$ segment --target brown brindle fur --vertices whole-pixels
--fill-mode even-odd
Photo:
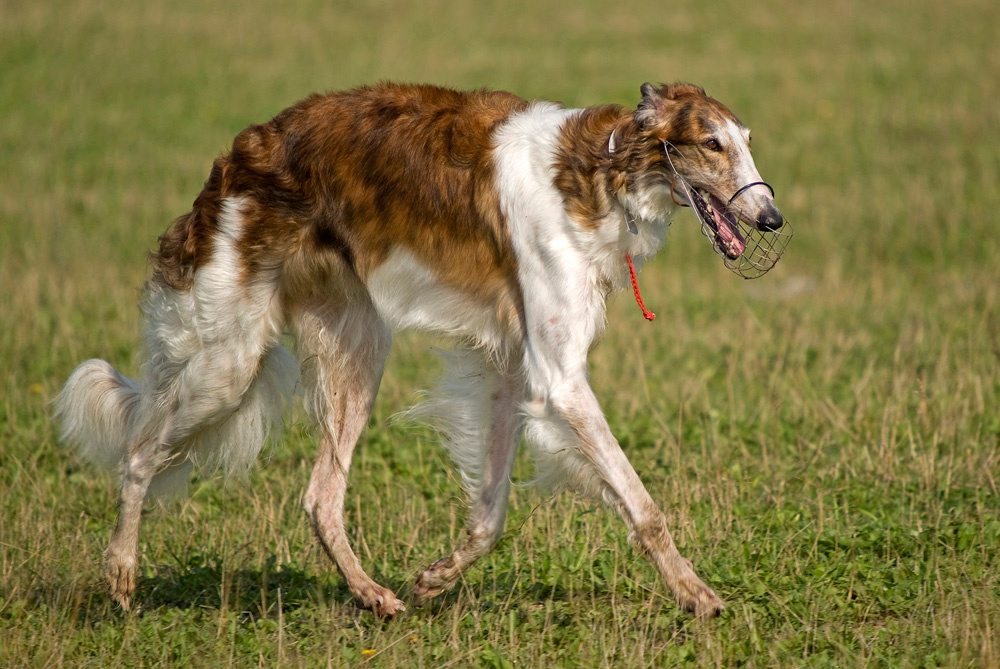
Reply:
[[[501,324],[519,323],[522,310],[512,245],[493,181],[492,134],[498,125],[528,103],[511,93],[486,91],[462,92],[428,86],[382,84],[305,99],[265,124],[252,125],[237,135],[231,152],[216,160],[210,176],[190,213],[179,218],[161,238],[159,251],[153,258],[154,278],[178,290],[189,289],[195,271],[211,258],[211,245],[222,198],[247,195],[242,253],[247,277],[264,269],[282,267],[285,290],[323,288],[316,272],[337,273],[348,271],[363,281],[398,246],[404,247],[435,272],[440,281],[465,294],[495,306]]]
[[[724,104],[708,96],[702,88],[689,84],[671,84],[662,86],[659,91],[662,102],[655,97],[646,96],[640,104],[637,116],[643,124],[643,128],[647,135],[659,141],[665,140],[677,146],[699,144],[703,138],[712,132],[713,125],[725,119],[738,120]]]
[[[614,105],[587,108],[564,124],[554,166],[556,171],[555,184],[562,194],[567,212],[585,228],[595,228],[611,212],[613,196],[637,191],[641,185],[666,184],[670,182],[670,171],[665,161],[664,140],[676,147],[690,148],[699,145],[712,131],[713,124],[724,118],[736,119],[727,107],[706,95],[702,88],[688,84],[668,84],[657,89],[662,101],[647,95],[636,112]],[[704,152],[686,150],[683,155],[688,164],[705,169]],[[609,138],[614,131],[616,148],[613,154],[609,152]]]
[[[211,259],[211,244],[217,229],[217,219],[220,212],[221,159],[216,161],[202,191],[196,199],[191,212],[176,219],[171,226],[159,239],[159,251],[149,256],[154,272],[154,280],[158,280],[179,291],[189,290],[193,281],[194,272]]]
[[[608,139],[613,129],[633,126],[633,112],[616,105],[587,108],[577,116],[568,119],[563,126],[555,159],[555,184],[562,194],[567,211],[576,221],[589,228],[596,227],[611,211],[613,191],[620,190],[624,185],[621,167],[608,152]]]
[[[659,90],[659,96],[645,94],[636,116],[637,121],[642,125],[645,142],[646,166],[657,162],[663,165],[662,170],[645,170],[646,178],[669,181],[671,172],[664,158],[664,141],[671,149],[671,156],[679,156],[680,160],[674,159],[672,163],[681,175],[698,185],[702,185],[700,175],[727,175],[732,172],[728,165],[729,152],[713,152],[703,145],[728,120],[742,127],[742,123],[724,104],[708,96],[702,88],[689,84],[663,85]],[[728,192],[732,193],[739,185],[727,184]]]

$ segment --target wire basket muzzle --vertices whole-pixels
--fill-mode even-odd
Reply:
[[[694,188],[678,175],[673,184],[674,193],[683,195],[700,221],[702,233],[712,242],[713,250],[722,257],[726,267],[739,276],[748,279],[758,278],[768,272],[781,258],[792,236],[792,226],[785,218],[782,227],[772,230],[762,230],[753,223],[755,219],[740,202],[750,186],[759,185],[771,186],[760,182],[741,188],[726,204],[711,195],[708,201]]]

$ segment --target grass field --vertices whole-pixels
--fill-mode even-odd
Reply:
[[[996,216],[1000,209],[1000,5],[993,0],[704,2],[515,0],[505,3],[375,0],[366,3],[158,0],[139,3],[0,0],[0,511],[0,666],[545,666],[1000,666],[1000,246]],[[144,255],[172,219],[189,208],[215,158],[239,131],[307,94],[381,79],[425,81],[460,87],[495,87],[578,106],[604,102],[635,103],[642,81],[694,80],[728,103],[753,130],[757,164],[796,231],[785,261],[758,282],[742,282],[724,270],[686,213],[679,216],[668,244],[641,277],[645,300],[660,317],[647,325],[627,294],[611,300],[608,337],[592,356],[592,383],[625,450],[665,512],[678,543],[728,605],[721,619],[697,622],[677,609],[651,567],[629,547],[621,522],[603,507],[564,494],[548,499],[523,486],[515,488],[505,538],[450,595],[387,623],[361,612],[311,536],[299,503],[315,448],[301,413],[246,483],[197,477],[188,502],[144,515],[138,615],[112,607],[100,584],[100,556],[113,524],[114,480],[85,466],[57,444],[48,403],[77,363],[100,356],[134,377],[139,336],[137,292],[148,271]],[[453,545],[463,526],[460,481],[430,432],[389,422],[437,373],[433,339],[414,335],[398,337],[370,428],[359,447],[347,504],[353,543],[370,574],[405,596],[417,572]],[[530,460],[521,458],[517,479],[531,478]]]

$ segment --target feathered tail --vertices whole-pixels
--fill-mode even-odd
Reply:
[[[92,358],[77,367],[56,399],[56,415],[61,423],[61,442],[76,446],[83,458],[105,469],[115,469],[122,460],[136,431],[141,399],[141,393],[136,382],[120,374],[106,361]]]
[[[226,476],[246,474],[267,441],[276,439],[281,434],[282,416],[298,381],[298,365],[286,348],[277,345],[264,358],[256,376],[232,413],[222,420],[205,423],[171,448],[174,460],[155,476],[149,488],[150,496],[160,499],[184,494],[191,469],[194,463],[221,470]],[[157,406],[153,398],[144,398],[142,385],[120,374],[106,361],[93,359],[85,362],[76,369],[55,401],[57,418],[61,423],[61,441],[76,448],[84,459],[104,469],[114,470],[119,468],[129,449],[156,421]]]

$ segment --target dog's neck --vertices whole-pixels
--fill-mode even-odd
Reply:
[[[668,224],[676,208],[656,187],[643,186],[643,155],[638,140],[638,127],[630,117],[624,122],[614,125],[608,133],[607,146],[609,181],[612,186],[611,195],[621,208],[621,215],[626,229],[633,235],[638,235],[641,228],[651,226],[664,229]]]
[[[562,125],[554,162],[554,184],[561,193],[568,214],[588,235],[587,257],[608,292],[628,287],[627,256],[632,259],[637,269],[663,245],[673,205],[668,199],[664,202],[655,188],[644,187],[644,176],[649,170],[640,137],[640,131],[632,113],[619,107],[595,107],[568,117]]]
[[[638,235],[637,216],[635,213],[630,211],[626,203],[622,201],[618,194],[613,193],[621,206],[623,210],[623,216],[626,227],[631,234]],[[609,159],[613,161],[618,147],[618,143],[616,139],[616,132],[619,130],[617,124],[611,131],[608,138],[607,149]]]
[[[562,194],[570,215],[587,229],[599,226],[612,216],[620,216],[628,195],[629,185],[629,169],[634,161],[629,145],[637,132],[632,113],[617,106],[587,108],[567,119],[561,130],[561,137],[554,165],[556,171],[555,184]]]

